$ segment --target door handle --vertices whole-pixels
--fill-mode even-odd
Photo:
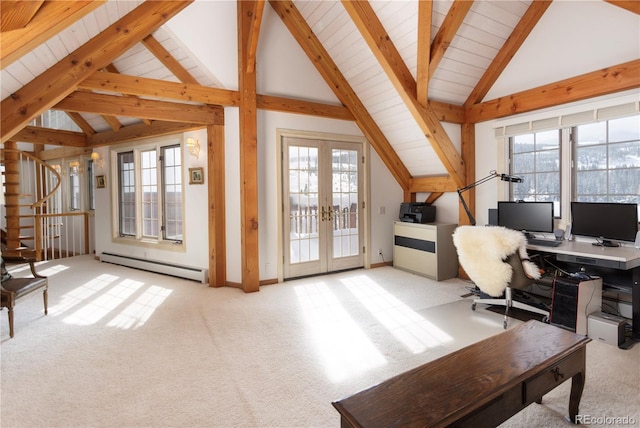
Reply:
[[[325,216],[326,216],[325,208],[326,207],[322,206],[321,211],[321,221],[325,221],[326,220]]]
[[[332,213],[333,215],[333,211],[332,208],[328,208],[328,216],[329,216],[328,220],[331,221],[333,220]]]

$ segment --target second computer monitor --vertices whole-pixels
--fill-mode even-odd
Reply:
[[[534,232],[551,233],[554,231],[553,202],[522,202],[498,201],[498,225],[512,229],[527,232]]]

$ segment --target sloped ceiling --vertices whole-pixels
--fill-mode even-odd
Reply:
[[[447,135],[441,123],[471,123],[589,97],[640,87],[640,2],[594,1],[435,1],[431,2],[397,1],[350,2],[296,0],[292,2],[270,2],[261,20],[258,53],[266,42],[281,45],[276,55],[260,60],[289,62],[292,78],[262,73],[258,62],[258,94],[278,99],[262,99],[263,107],[345,118],[360,123],[370,119],[379,141],[372,143],[383,159],[399,159],[402,166],[395,176],[408,191],[403,169],[409,177],[452,175],[463,177],[459,135]],[[78,88],[47,106],[68,110],[85,135],[84,147],[113,143],[118,131],[137,126],[135,136],[150,134],[159,132],[158,122],[172,121],[167,117],[150,113],[143,123],[132,106],[124,116],[113,110],[82,109],[83,105],[100,103],[100,98],[89,98],[87,89],[100,94],[120,95],[140,90],[125,90],[127,75],[147,79],[148,93],[137,93],[137,103],[149,110],[161,111],[165,104],[146,104],[144,100],[184,104],[182,108],[194,111],[209,104],[237,106],[237,29],[235,1],[195,1],[157,28],[104,66],[110,74],[93,73],[90,79],[78,78]],[[2,1],[2,51],[7,52],[8,43],[23,44],[38,37],[26,31],[35,26],[43,33],[42,19],[53,21],[52,16],[69,16],[71,23],[59,22],[41,42],[14,59],[3,55],[1,82],[3,143],[18,135],[27,142],[30,134],[13,125],[9,116],[21,114],[20,97],[35,80],[123,17],[130,16],[143,1],[110,1],[102,2],[67,2],[76,4],[51,16],[52,1],[37,2],[42,10],[20,10],[13,1]],[[347,84],[337,89],[316,67],[320,63],[318,49],[326,51],[325,66],[336,65],[331,77]],[[298,89],[295,73],[310,75],[319,84]],[[291,21],[293,15],[282,10],[295,10],[304,21],[299,25]],[[306,40],[316,37],[320,47],[305,46]],[[39,109],[28,109],[29,120],[39,115]],[[45,142],[64,144],[63,140],[48,136]],[[149,21],[153,17],[141,14],[134,22]],[[354,111],[354,102],[360,102],[365,111]],[[107,104],[124,102],[123,98],[112,98]],[[61,76],[75,71],[60,67]],[[188,84],[182,92],[174,84]],[[115,84],[117,73],[126,76]],[[162,132],[181,129],[165,126]],[[551,94],[554,87],[562,96]],[[371,138],[371,129],[362,131]],[[225,91],[210,92],[211,87]],[[298,101],[313,102],[305,106]]]

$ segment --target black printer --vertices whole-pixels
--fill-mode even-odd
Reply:
[[[426,203],[419,203],[415,202],[413,203],[401,203],[399,218],[401,222],[420,223],[424,224],[427,223],[431,223],[435,221],[436,211],[436,207]]]

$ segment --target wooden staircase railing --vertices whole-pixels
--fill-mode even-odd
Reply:
[[[42,234],[38,234],[37,220],[36,216],[47,214],[47,203],[59,190],[61,182],[60,174],[50,165],[28,153],[17,149],[16,144],[12,142],[7,142],[4,149],[0,149],[0,159],[4,165],[4,186],[6,229],[6,246],[2,251],[8,255],[21,256],[26,252],[32,257],[38,242],[42,242]],[[30,248],[22,244],[26,241],[37,244]],[[39,261],[42,257],[42,252],[35,251],[35,256]],[[29,230],[33,230],[30,235],[24,233]]]

